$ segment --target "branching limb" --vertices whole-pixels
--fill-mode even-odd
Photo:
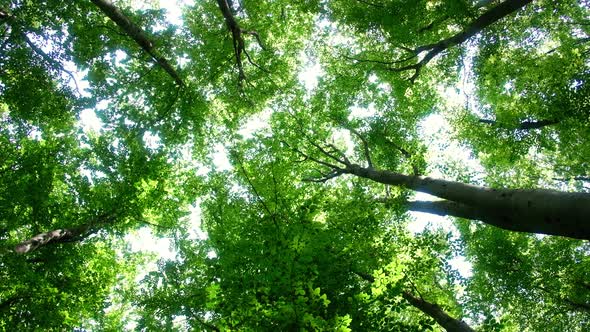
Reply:
[[[74,84],[76,92],[80,95],[80,91],[78,86],[77,81],[73,73],[64,68],[63,65],[51,57],[42,50],[37,46],[29,39],[25,33],[21,33],[22,37],[29,47],[37,54],[42,57],[44,61],[48,63],[57,70],[66,73],[70,77]]]
[[[493,24],[512,14],[534,0],[506,0],[487,11],[472,22],[460,32],[446,39],[441,40],[435,43],[420,46],[414,49],[403,46],[397,46],[401,49],[409,53],[408,57],[395,61],[388,62],[384,61],[363,60],[362,62],[370,62],[380,63],[386,65],[402,64],[418,57],[421,53],[426,52],[423,58],[419,61],[415,63],[396,67],[389,67],[388,69],[395,72],[413,71],[414,73],[410,76],[409,80],[412,84],[419,75],[421,69],[425,66],[435,57],[446,50],[462,43],[479,33]],[[356,61],[362,61],[357,59]]]
[[[309,160],[326,167],[330,170],[325,173],[316,169],[320,176],[318,177],[311,177],[303,179],[304,181],[311,182],[315,182],[322,183],[346,173],[348,173],[348,170],[352,165],[348,159],[341,159],[335,156],[331,153],[327,151],[318,144],[310,141],[310,144],[320,151],[322,154],[338,163],[334,164],[312,156],[302,151],[295,147],[293,147],[283,140],[282,143],[298,154],[303,157],[303,160],[296,162],[300,162]],[[341,167],[336,164],[342,164],[345,167]]]
[[[321,177],[314,177],[304,178],[303,181],[310,182],[320,183],[324,183],[333,178],[335,178],[345,173],[344,170],[340,169],[333,169],[332,171],[326,174],[319,171],[317,172],[320,173]]]
[[[80,92],[77,81],[75,77],[72,72],[64,68],[62,64],[47,54],[30,40],[27,35],[18,25],[17,19],[6,11],[0,10],[0,19],[10,23],[12,28],[20,38],[22,38],[28,46],[32,49],[34,53],[38,55],[53,68],[58,71],[64,72],[70,77],[74,84],[76,92],[80,95]],[[2,48],[4,48],[4,46],[8,40],[7,38],[3,43]]]
[[[132,21],[117,7],[109,0],[91,0],[100,10],[114,22],[146,52],[152,57],[152,59],[174,79],[177,85],[181,86],[185,85],[177,72],[164,57],[160,56],[156,51],[153,42],[143,30]]]
[[[232,34],[234,53],[238,70],[239,84],[241,85],[242,81],[246,79],[246,77],[242,60],[242,53],[245,55],[249,63],[261,70],[267,72],[254,62],[246,51],[244,35],[251,35],[255,37],[259,46],[264,50],[265,50],[258,33],[252,30],[245,30],[241,28],[234,15],[231,7],[227,0],[217,0],[217,3],[224,18],[227,26]]]

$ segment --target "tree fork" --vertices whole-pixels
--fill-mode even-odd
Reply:
[[[492,8],[477,18],[462,31],[453,36],[435,43],[424,45],[413,49],[400,47],[412,54],[410,57],[395,62],[401,63],[405,62],[416,57],[423,52],[427,52],[423,58],[417,63],[400,67],[394,67],[389,69],[398,72],[409,70],[414,70],[414,74],[410,78],[411,83],[418,77],[420,70],[436,56],[451,47],[458,45],[462,43],[493,24],[510,15],[534,0],[507,0]]]
[[[587,218],[590,214],[590,193],[570,192],[542,189],[518,189],[492,188],[445,180],[413,175],[407,175],[351,163],[346,156],[332,145],[328,145],[328,150],[315,143],[309,143],[324,155],[324,160],[310,156],[295,148],[291,148],[306,158],[330,169],[329,173],[322,173],[320,178],[306,179],[313,182],[323,182],[344,174],[349,174],[368,179],[383,184],[403,187],[435,196],[458,204],[445,203],[447,211],[442,211],[440,205],[436,214],[449,213],[451,207],[457,213],[475,216],[481,221],[495,226],[514,231],[552,235],[556,235],[580,239],[590,240],[590,222]]]

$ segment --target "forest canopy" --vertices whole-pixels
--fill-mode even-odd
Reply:
[[[0,331],[590,331],[590,10],[589,0],[333,0],[267,1],[5,0],[0,3]]]

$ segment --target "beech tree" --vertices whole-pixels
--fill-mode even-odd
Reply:
[[[476,0],[414,1],[389,0],[289,1],[216,0],[190,2],[11,0],[0,5],[0,331],[46,330],[271,331],[283,330],[390,331],[584,331],[590,329],[590,228],[587,217],[590,213],[589,6],[586,0]]]
[[[590,212],[590,194],[565,192],[543,189],[518,189],[490,188],[414,175],[405,175],[373,167],[368,146],[364,148],[368,166],[364,167],[351,162],[344,153],[331,146],[323,147],[315,143],[310,143],[324,155],[323,159],[315,158],[295,148],[298,153],[322,166],[327,167],[329,171],[318,178],[310,178],[309,181],[322,182],[344,174],[350,174],[384,184],[403,187],[437,196],[444,200],[431,202],[419,201],[410,201],[407,206],[410,210],[484,221],[488,224],[512,231],[558,235],[581,239],[590,239],[590,227],[585,220]]]

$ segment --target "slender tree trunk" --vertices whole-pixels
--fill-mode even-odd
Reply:
[[[101,11],[113,21],[128,35],[147,53],[174,79],[177,85],[184,86],[184,83],[176,71],[165,58],[157,54],[154,48],[154,44],[143,30],[133,22],[118,8],[109,0],[91,0]]]
[[[420,298],[415,297],[407,291],[402,292],[402,297],[407,300],[410,304],[429,316],[431,317],[448,332],[475,332],[471,327],[461,320],[456,319],[448,315],[441,307],[436,304],[428,302]]]
[[[518,124],[516,128],[516,129],[525,130],[529,130],[542,128],[551,125],[557,124],[560,122],[556,120],[540,120],[538,121],[524,121]],[[493,125],[503,125],[496,122],[498,121],[493,120],[483,119],[479,119],[479,122],[482,123]]]
[[[538,233],[563,236],[581,239],[590,239],[590,193],[580,193],[564,192],[542,189],[497,189],[426,177],[405,175],[384,170],[379,170],[370,167],[364,168],[357,165],[351,165],[342,172],[351,174],[385,184],[405,187],[413,190],[430,194],[460,204],[452,207],[456,210],[461,209],[461,213],[476,214],[482,221],[515,231]],[[450,203],[438,203],[446,204],[446,208],[450,209]]]
[[[405,299],[413,306],[425,314],[431,317],[448,332],[475,332],[471,327],[461,320],[454,318],[449,315],[439,306],[437,304],[428,302],[423,299],[414,297],[410,292],[403,291],[401,296]],[[371,275],[366,273],[355,271],[351,271],[361,278],[371,283],[375,282],[375,278]]]

